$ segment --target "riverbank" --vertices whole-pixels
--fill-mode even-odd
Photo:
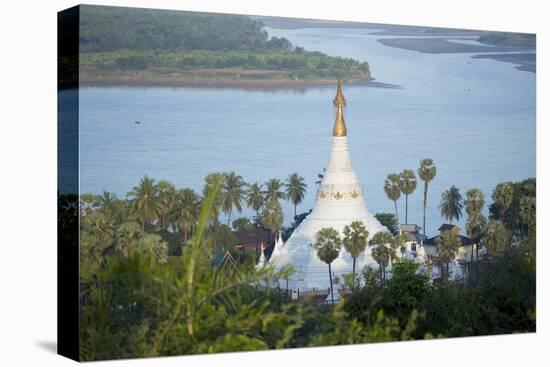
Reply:
[[[186,87],[209,88],[233,88],[257,90],[292,89],[304,89],[314,87],[333,87],[337,83],[337,79],[297,80],[256,80],[200,79],[168,78],[141,77],[129,78],[116,77],[108,78],[90,78],[81,76],[79,83],[80,87],[118,87],[122,86],[133,87]],[[374,88],[401,89],[403,86],[375,81],[375,79],[370,77],[365,79],[347,80],[346,85],[362,86]]]
[[[456,42],[452,42],[444,38],[438,38],[425,37],[421,38],[386,38],[380,39],[377,41],[386,46],[408,50],[434,54],[443,53],[467,53],[490,52],[509,52],[513,50],[518,50],[518,48],[489,46],[470,44]],[[467,40],[471,41],[471,38],[453,38],[453,39],[465,41]]]
[[[529,72],[536,73],[536,54],[532,53],[514,53],[510,54],[490,54],[478,55],[472,56],[472,58],[481,59],[490,59],[505,62],[516,64],[516,69]]]
[[[262,16],[251,16],[250,18],[260,22],[269,27],[279,29],[323,28],[339,28],[343,29],[362,28],[366,28],[376,30],[376,32],[370,34],[393,36],[479,36],[487,32],[484,31],[435,27],[400,25],[393,24],[371,23],[346,21],[293,18]]]
[[[295,50],[275,51],[209,51],[205,50],[185,51],[137,50],[122,50],[109,52],[81,53],[78,60],[79,72],[79,79],[82,84],[153,85],[182,86],[193,85],[216,86],[290,86],[333,85],[339,77],[352,84],[363,83],[373,80],[368,63],[348,58],[329,56],[320,52],[308,51],[299,48]]]

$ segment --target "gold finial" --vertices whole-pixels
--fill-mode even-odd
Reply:
[[[334,106],[336,110],[336,118],[334,123],[333,132],[333,136],[338,137],[343,137],[347,136],[347,130],[344,119],[344,108],[346,105],[346,101],[342,93],[342,83],[341,79],[338,79],[337,93],[333,101]]]

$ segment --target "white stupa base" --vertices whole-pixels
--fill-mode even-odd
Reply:
[[[364,201],[363,191],[354,171],[348,151],[346,137],[334,137],[332,147],[330,159],[317,195],[315,206],[311,213],[293,233],[285,244],[278,240],[268,264],[278,269],[290,266],[294,267],[294,273],[288,280],[289,289],[310,290],[314,288],[319,289],[326,289],[330,287],[328,265],[319,259],[313,245],[316,240],[316,235],[320,229],[330,227],[340,232],[341,236],[345,226],[350,224],[354,221],[361,221],[369,232],[369,240],[375,233],[387,230],[368,211]],[[345,274],[353,273],[353,258],[342,248],[338,257],[331,265],[333,276],[334,293],[343,286]],[[364,266],[378,266],[372,257],[369,248],[356,259],[356,272],[360,273]],[[286,279],[281,281],[281,288],[286,287]]]

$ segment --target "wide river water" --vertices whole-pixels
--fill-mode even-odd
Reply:
[[[388,47],[377,42],[382,36],[369,35],[369,29],[337,29],[309,28],[286,30],[268,28],[269,34],[288,38],[293,44],[335,55],[369,61],[373,76],[379,81],[403,86],[396,89],[344,85],[347,108],[348,139],[354,166],[365,190],[367,206],[371,212],[393,212],[393,204],[384,194],[383,185],[386,174],[408,168],[416,170],[421,159],[431,156],[437,165],[438,175],[430,185],[426,232],[433,235],[443,221],[437,208],[442,192],[454,184],[463,192],[475,186],[485,192],[488,202],[494,185],[503,181],[516,181],[535,176],[535,74],[516,70],[513,64],[487,59],[473,59],[471,54],[428,54]],[[333,117],[332,101],[336,87],[318,87],[303,89],[258,90],[225,88],[115,87],[89,87],[80,90],[80,192],[100,193],[103,189],[124,197],[145,173],[156,179],[166,179],[180,187],[190,187],[200,192],[206,175],[216,171],[235,171],[249,182],[263,182],[272,177],[283,179],[295,171],[305,177],[309,190],[298,212],[309,210],[314,204],[317,174],[322,172],[329,155]],[[409,222],[422,224],[422,185],[421,181],[409,200]],[[285,224],[292,219],[292,205],[285,203]],[[399,201],[400,217],[404,219],[404,200]]]

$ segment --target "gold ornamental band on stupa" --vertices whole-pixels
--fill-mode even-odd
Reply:
[[[344,108],[346,105],[346,101],[342,93],[342,83],[341,79],[338,79],[337,93],[333,101],[334,107],[336,110],[336,116],[333,129],[333,137],[343,137],[347,136],[347,129],[345,124],[344,115]]]

